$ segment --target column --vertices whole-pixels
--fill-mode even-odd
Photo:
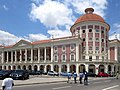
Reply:
[[[80,61],[79,60],[79,44],[77,42],[76,47],[76,62]]]
[[[8,54],[8,50],[7,53],[7,63],[8,61],[8,57],[9,59]]]
[[[38,48],[38,62],[40,62],[40,48]]]
[[[70,72],[70,66],[71,65],[67,64],[67,72]]]
[[[98,72],[99,68],[99,65],[97,63],[95,66],[95,71],[96,69],[95,73],[96,75],[100,72]]]
[[[31,48],[31,62],[33,62],[33,48]]]
[[[105,67],[105,73],[108,73],[108,65],[104,65]]]
[[[61,65],[59,65],[59,74],[61,71]]]
[[[4,51],[2,51],[2,65],[4,62]]]
[[[15,49],[15,63],[17,60],[17,51]]]
[[[25,49],[25,63],[27,60],[27,49]]]
[[[85,64],[85,69],[88,73],[88,64]]]
[[[11,63],[13,63],[13,51],[11,51]]]
[[[20,48],[20,63],[22,60],[22,50]]]
[[[51,71],[54,71],[53,64],[51,64]]]
[[[53,44],[51,47],[51,62],[55,61],[52,59],[54,59],[53,56]]]
[[[79,74],[79,66],[80,65],[76,64],[76,73]]]
[[[44,55],[44,62],[46,62],[46,47],[43,49],[45,50]]]

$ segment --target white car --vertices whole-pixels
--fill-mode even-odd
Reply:
[[[59,76],[59,73],[58,73],[54,71],[48,71],[48,75],[55,76]]]

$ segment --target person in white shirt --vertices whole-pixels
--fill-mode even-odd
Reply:
[[[2,90],[13,90],[14,82],[12,78],[9,77],[5,78],[2,82]]]

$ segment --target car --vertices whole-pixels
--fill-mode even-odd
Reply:
[[[0,70],[0,79],[4,79],[10,75],[11,71],[9,70]]]
[[[97,75],[95,73],[89,72],[87,73],[88,77],[96,77]]]
[[[14,79],[17,80],[22,80],[29,79],[29,72],[26,70],[13,70],[11,74],[9,76]]]
[[[72,73],[68,72],[62,72],[61,71],[60,76],[68,76],[68,75],[72,76]]]
[[[97,76],[100,77],[109,77],[110,75],[106,73],[102,72],[99,72]]]
[[[54,71],[48,71],[48,73],[46,74],[53,76],[59,76],[59,73],[58,73]]]

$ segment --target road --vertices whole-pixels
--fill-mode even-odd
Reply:
[[[73,83],[71,84],[63,82],[57,83],[42,84],[31,85],[23,86],[16,86],[15,85],[14,90],[120,90],[120,79],[116,80],[118,79],[112,78],[108,78],[110,79],[95,80],[89,81],[89,85],[87,85],[79,84],[79,82],[76,84]]]

